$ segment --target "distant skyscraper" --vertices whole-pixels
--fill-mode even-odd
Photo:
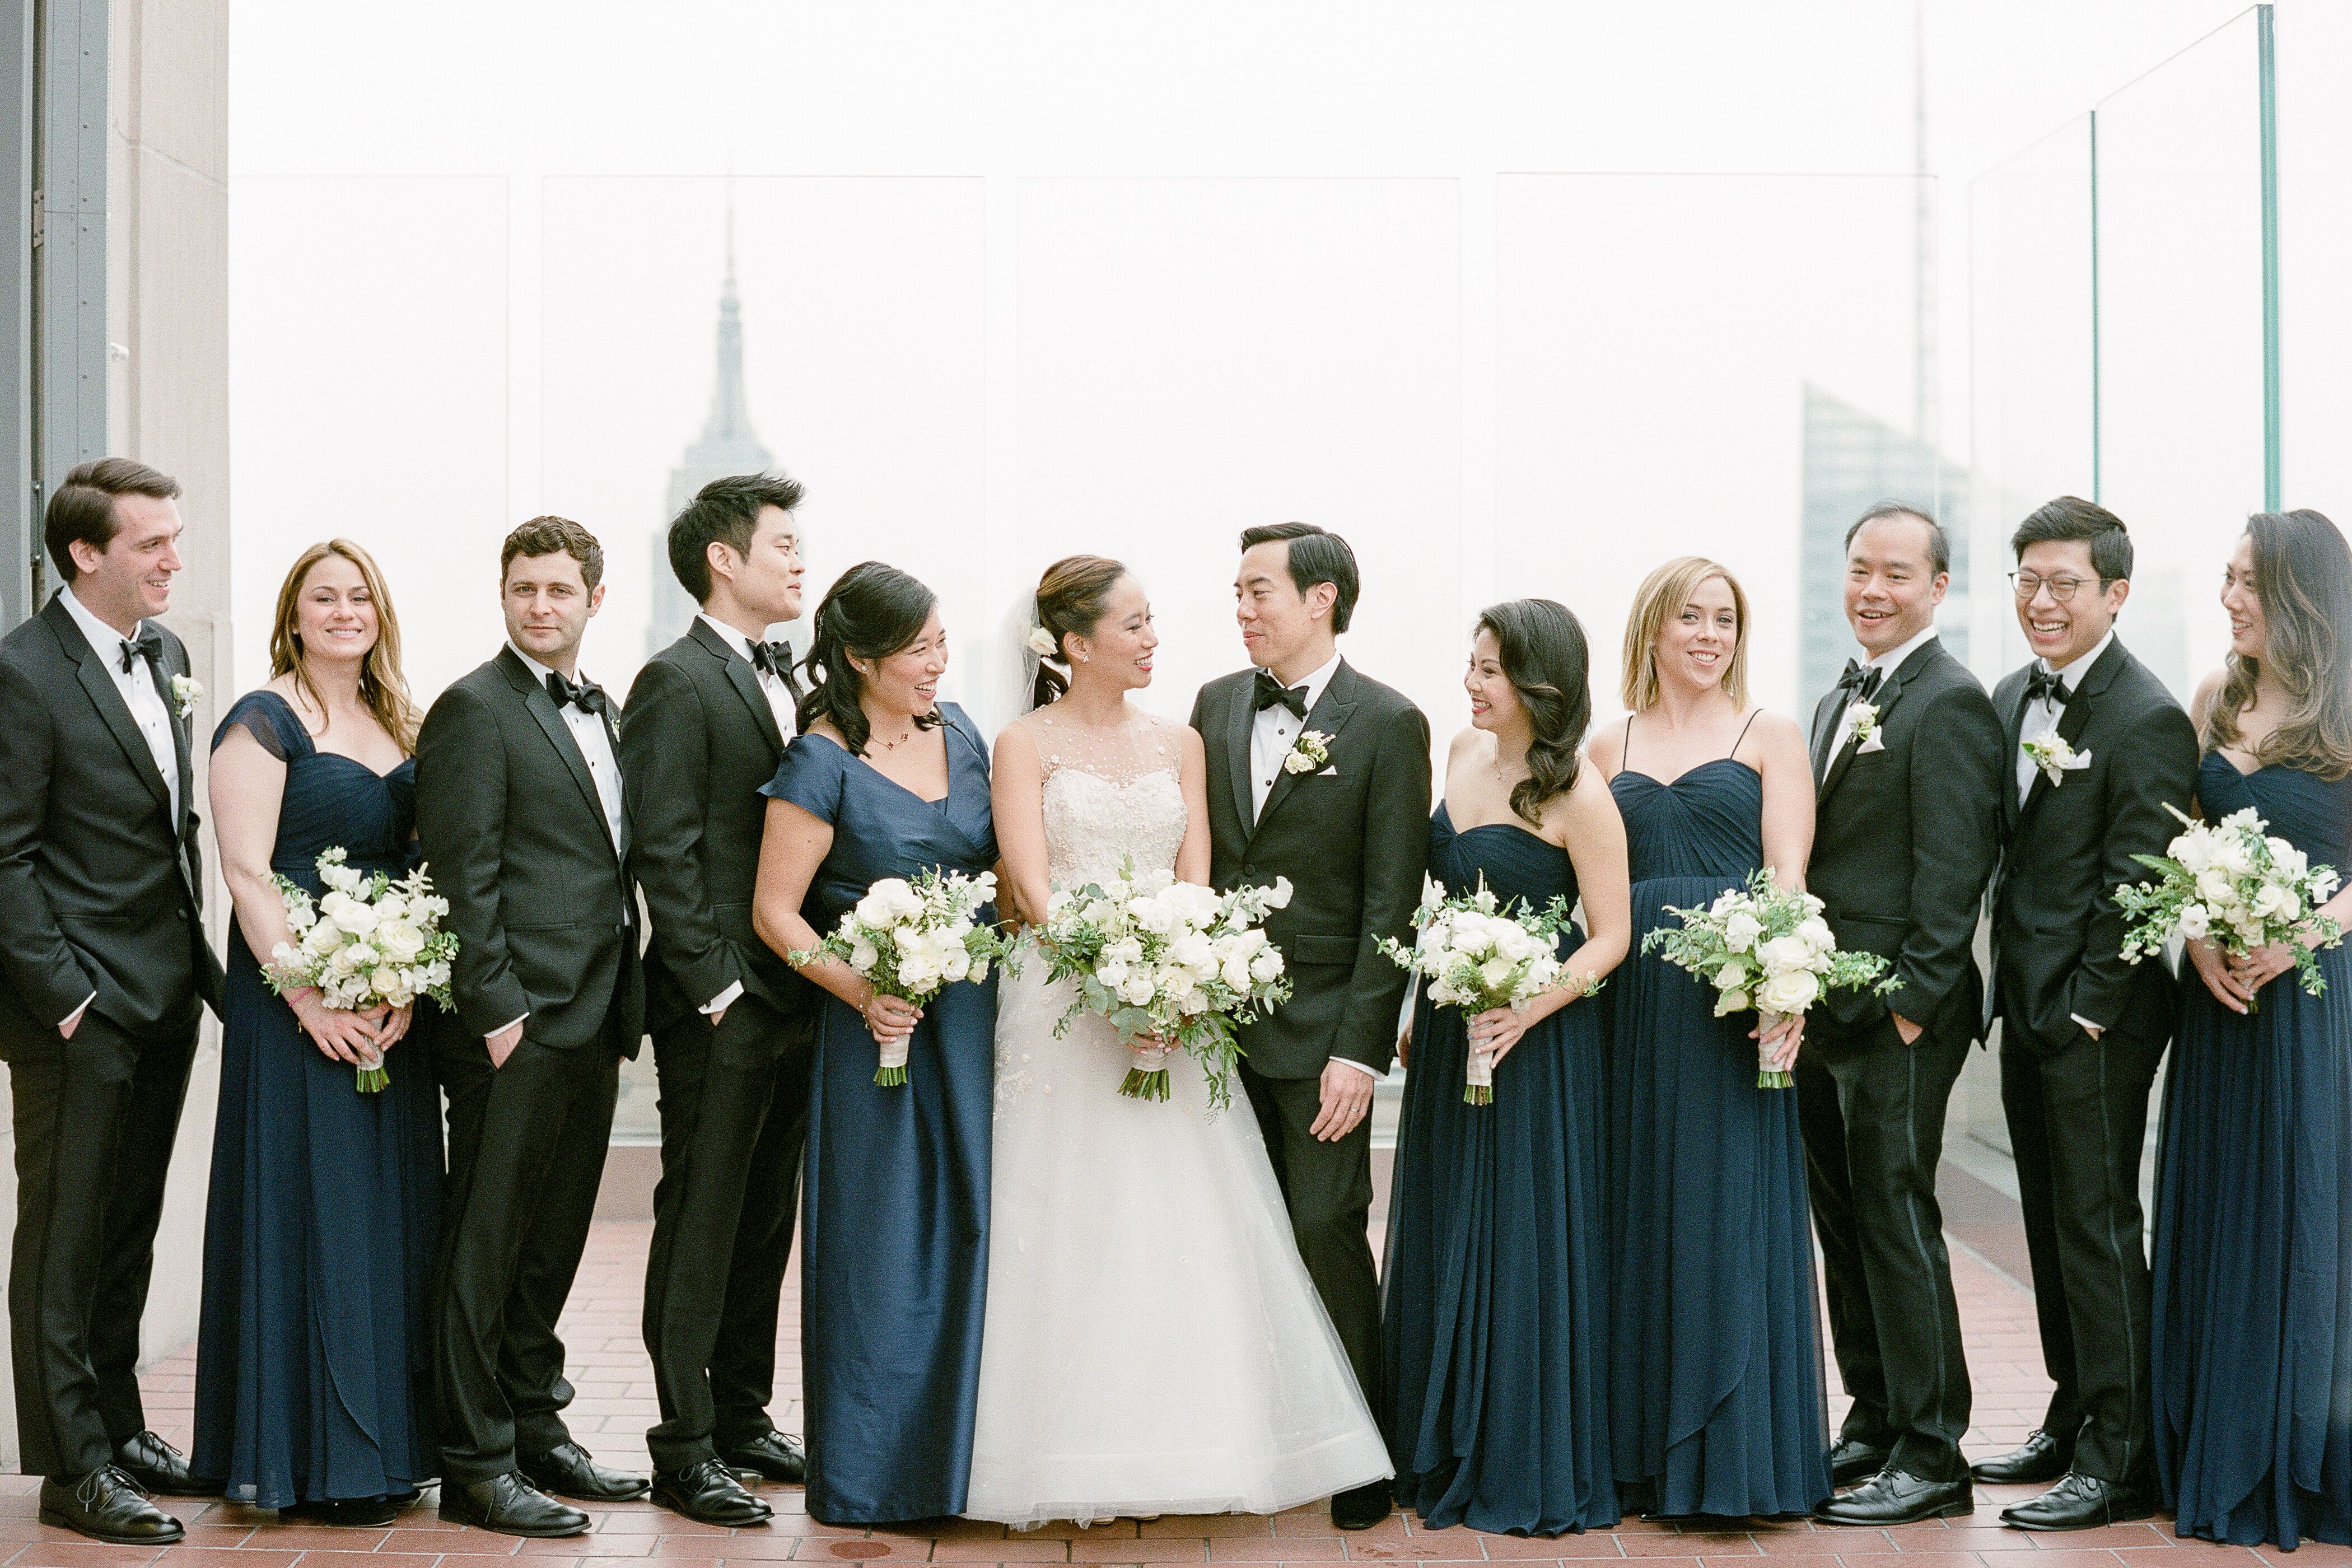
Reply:
[[[684,633],[697,607],[677,581],[669,564],[667,544],[667,524],[705,484],[721,477],[765,471],[774,459],[752,430],[748,414],[743,367],[742,332],[735,268],[732,212],[729,214],[725,274],[720,296],[717,334],[716,382],[711,409],[700,437],[685,450],[667,487],[667,510],[653,537],[653,601],[648,626],[647,656],[656,653]]]
[[[1969,644],[1969,491],[1967,474],[1913,434],[1895,428],[1809,384],[1804,388],[1802,492],[1800,551],[1799,697],[1801,713],[1832,687],[1856,647],[1843,609],[1844,535],[1857,517],[1879,501],[1897,501],[1917,506],[1943,524],[1952,550],[1950,587],[1937,617],[1944,646],[1965,664]]]

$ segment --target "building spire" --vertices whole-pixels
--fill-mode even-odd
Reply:
[[[713,405],[702,436],[703,444],[756,442],[750,425],[744,383],[741,323],[735,257],[735,217],[730,174],[726,217],[725,269],[720,297],[717,338],[717,365]]]

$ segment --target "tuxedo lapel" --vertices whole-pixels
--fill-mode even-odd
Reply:
[[[1301,733],[1317,730],[1335,743],[1354,704],[1352,670],[1343,660],[1306,719]],[[1271,819],[1301,780],[1309,774],[1278,767],[1263,809],[1257,815],[1253,834]],[[1334,765],[1328,760],[1324,766]]]
[[[604,807],[584,758],[549,692],[509,649],[502,649],[497,658],[501,671],[515,689],[570,773],[602,830],[605,818]],[[608,848],[614,848],[610,831],[600,831],[600,837]],[[609,737],[614,733],[608,714],[603,718]],[[614,737],[614,755],[618,755],[617,738]]]
[[[1887,716],[1898,701],[1908,681],[1915,677],[1939,646],[1938,640],[1931,638],[1910,655],[1885,679],[1871,700],[1876,707],[1878,726],[1884,728]],[[1843,778],[1859,751],[1859,744],[1847,741],[1843,724],[1833,720],[1832,761],[1817,792],[1817,799],[1825,801]]]
[[[1819,701],[1813,721],[1809,746],[1817,793],[1822,789],[1832,754],[1831,749],[1838,720],[1844,708],[1843,688],[1834,689]]]
[[[64,654],[76,664],[78,679],[103,722],[126,756],[133,771],[168,815],[171,808],[171,788],[155,763],[154,755],[101,658],[62,605],[54,602],[45,614]],[[183,778],[185,774],[185,747],[181,748]]]
[[[2007,769],[2002,777],[2001,802],[2005,837],[2015,830],[2021,816],[2021,797],[2015,783],[2015,769],[2022,742],[2021,731],[2026,702],[2024,681],[2021,679],[2012,697],[2004,706],[2000,715],[2006,742],[2004,755]]]
[[[756,669],[698,616],[688,630],[691,637],[718,661],[733,689],[750,710],[757,725],[772,747],[780,753],[784,742],[772,709],[759,680]]]
[[[1255,817],[1252,811],[1251,759],[1255,709],[1251,700],[1251,681],[1237,681],[1230,698],[1228,710],[1223,719],[1224,749],[1239,841],[1245,846],[1255,832]]]
[[[193,809],[192,795],[194,784],[192,720],[182,713],[181,704],[170,691],[168,678],[162,694],[173,733],[178,780],[179,819],[174,825],[175,837],[185,833]],[[184,670],[172,672],[184,675]]]

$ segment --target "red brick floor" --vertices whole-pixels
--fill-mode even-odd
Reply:
[[[491,1568],[488,1558],[530,1556],[532,1568],[598,1568],[589,1558],[655,1558],[646,1568],[710,1568],[720,1563],[913,1561],[1012,1564],[1318,1563],[1365,1560],[1455,1563],[1497,1560],[1588,1568],[1590,1559],[1650,1558],[1644,1568],[1722,1568],[1728,1560],[1804,1556],[1816,1568],[2256,1568],[2257,1552],[2176,1541],[2161,1521],[2060,1536],[2034,1536],[1999,1526],[1997,1510],[2034,1489],[1979,1488],[1975,1518],[1884,1531],[1836,1530],[1801,1523],[1684,1529],[1630,1521],[1613,1532],[1548,1541],[1421,1530],[1399,1515],[1374,1531],[1342,1535],[1313,1507],[1276,1517],[1170,1518],[1009,1535],[1002,1526],[940,1521],[904,1530],[833,1530],[808,1519],[797,1488],[764,1488],[778,1514],[771,1527],[741,1531],[708,1530],[645,1503],[596,1510],[593,1532],[575,1540],[527,1542],[440,1524],[430,1503],[408,1510],[393,1529],[351,1530],[278,1525],[272,1513],[225,1503],[177,1507],[190,1527],[188,1543],[162,1552],[100,1545],[37,1523],[32,1478],[0,1478],[0,1568]],[[649,1227],[642,1223],[601,1222],[562,1324],[579,1396],[568,1413],[574,1433],[605,1462],[644,1468],[643,1432],[654,1418],[654,1394],[637,1329],[639,1289]],[[1969,1451],[1979,1456],[2014,1446],[2038,1419],[2050,1385],[2042,1373],[2029,1293],[1969,1253],[1955,1251],[1954,1265],[1977,1399]],[[148,1377],[150,1415],[165,1436],[185,1445],[192,1401],[193,1355],[185,1352],[158,1366]],[[796,1297],[788,1283],[779,1385],[798,1387]],[[2352,1568],[2352,1550],[2307,1544],[2292,1560],[2293,1568]],[[787,1429],[799,1426],[798,1400],[775,1412]]]

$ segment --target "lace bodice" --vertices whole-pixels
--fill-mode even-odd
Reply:
[[[1045,771],[1042,805],[1048,855],[1047,879],[1055,888],[1074,888],[1118,874],[1129,859],[1138,871],[1173,868],[1188,826],[1176,727],[1171,722],[1143,715],[1127,734],[1108,742],[1055,722],[1054,713],[1041,711],[1027,718]]]

